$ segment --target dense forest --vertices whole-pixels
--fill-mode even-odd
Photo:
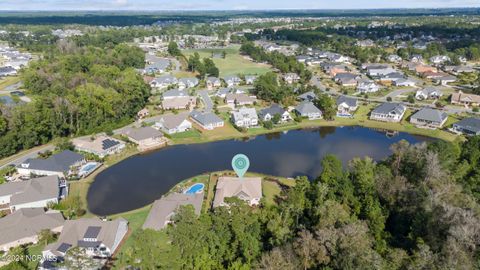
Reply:
[[[144,63],[144,54],[141,49],[125,45],[117,45],[110,48],[103,48],[88,46],[77,46],[74,42],[62,40],[58,42],[55,48],[46,52],[41,60],[33,62],[22,72],[21,77],[25,88],[33,98],[32,102],[20,106],[3,108],[0,117],[0,158],[13,154],[18,151],[49,142],[53,138],[74,135],[89,134],[95,132],[108,130],[129,122],[144,105],[149,94],[149,89],[135,69],[143,67]]]
[[[462,144],[437,141],[427,144],[409,145],[405,140],[391,146],[392,155],[384,161],[376,162],[369,158],[357,158],[350,161],[346,167],[334,156],[326,156],[321,163],[322,173],[312,182],[303,177],[298,178],[293,188],[285,188],[275,205],[250,208],[240,200],[231,198],[230,208],[219,207],[197,218],[192,207],[184,207],[175,217],[175,226],[169,227],[167,233],[172,244],[162,260],[154,260],[155,256],[161,256],[155,238],[163,232],[139,231],[131,235],[137,243],[122,256],[121,261],[128,265],[151,268],[186,269],[368,269],[479,269],[480,219],[479,191],[480,175],[480,137],[475,137]]]

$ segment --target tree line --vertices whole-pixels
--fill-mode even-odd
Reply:
[[[142,68],[144,64],[144,54],[141,49],[125,45],[117,45],[112,48],[86,47],[79,47],[74,42],[63,41],[58,43],[52,53],[46,53],[42,59],[32,63],[22,72],[21,77],[25,88],[32,97],[32,102],[14,107],[2,107],[0,118],[0,157],[5,157],[23,149],[27,149],[34,146],[47,143],[54,138],[76,135],[88,134],[112,129],[130,121],[145,104],[149,94],[149,87],[144,82],[142,77],[136,72],[135,68]]]

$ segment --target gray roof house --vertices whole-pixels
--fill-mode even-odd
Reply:
[[[182,89],[185,88],[191,88],[197,86],[199,84],[199,80],[198,79],[194,77],[189,77],[191,78],[182,78],[178,80],[178,87]]]
[[[213,208],[220,206],[226,206],[225,198],[232,197],[236,197],[247,202],[251,206],[259,204],[262,197],[262,185],[260,177],[245,177],[241,178],[231,177],[220,177],[217,182],[213,204]]]
[[[190,114],[190,118],[198,125],[204,129],[209,130],[213,130],[214,128],[223,127],[224,125],[224,120],[212,112],[202,112],[194,110]]]
[[[142,228],[147,229],[160,230],[164,228],[170,223],[172,222],[172,219],[175,213],[180,206],[192,205],[197,215],[200,215],[201,210],[203,201],[204,193],[193,194],[173,193],[161,198],[161,199],[155,201],[150,211]]]
[[[309,92],[306,92],[298,96],[298,99],[302,101],[312,101],[316,99],[317,98],[316,94],[312,91],[307,91]]]
[[[44,257],[62,258],[70,248],[78,247],[85,248],[88,256],[92,257],[109,258],[116,250],[128,231],[128,221],[122,218],[118,218],[111,221],[106,221],[96,218],[82,218],[75,220],[66,220],[57,242],[47,245],[42,252]]]
[[[0,77],[8,76],[12,76],[17,74],[17,73],[16,69],[10,66],[2,66],[4,67],[0,67]]]
[[[158,121],[156,121],[153,127],[158,129],[165,133],[169,134],[173,134],[177,133],[184,132],[192,128],[192,123],[187,119],[190,113],[186,112],[181,112],[183,113],[174,114],[170,114],[162,116]]]
[[[370,119],[375,120],[387,122],[400,122],[402,118],[406,111],[406,107],[402,104],[396,103],[383,103],[377,107],[371,112]]]
[[[39,239],[38,238],[39,233],[43,230],[49,230],[55,233],[59,233],[62,229],[65,221],[61,213],[57,211],[53,211],[45,212],[43,208],[25,208],[17,211],[0,219],[0,250],[7,251],[11,248],[30,243],[37,243]]]
[[[150,86],[153,88],[158,88],[160,89],[168,87],[168,86],[176,84],[179,81],[173,76],[169,74],[154,78],[150,83]]]
[[[253,75],[245,75],[245,83],[248,85],[250,85],[254,83],[257,78],[257,76]]]
[[[356,74],[350,73],[339,73],[335,75],[334,80],[334,81],[343,86],[356,86],[357,84],[357,82],[360,78],[360,76]]]
[[[243,127],[247,128],[257,126],[259,121],[258,122],[258,117],[255,108],[249,108],[243,107],[232,112],[232,122],[238,127]]]
[[[128,139],[138,145],[138,150],[143,151],[159,147],[167,144],[167,140],[161,132],[149,126],[145,127],[135,128],[129,128],[125,130],[123,134],[128,137]]]
[[[189,97],[189,95],[187,91],[179,89],[172,89],[167,91],[162,94],[164,100],[169,99],[173,99],[183,97]]]
[[[169,59],[162,58],[158,58],[158,56],[156,60],[150,64],[146,65],[144,69],[144,73],[162,73],[166,71],[170,65],[171,64]]]
[[[260,110],[258,114],[260,119],[263,121],[268,121],[272,120],[275,115],[279,115],[280,117],[280,122],[284,122],[288,121],[292,119],[288,111],[287,111],[279,105],[278,104],[274,104],[269,107],[261,110]]]
[[[223,79],[227,85],[227,87],[230,87],[239,85],[241,81],[241,78],[237,76],[224,76]]]
[[[304,101],[295,107],[295,111],[302,117],[307,117],[309,120],[320,119],[322,118],[322,114],[321,110],[316,107],[312,102],[308,101]]]
[[[420,127],[433,128],[441,128],[444,124],[447,121],[448,117],[447,113],[434,109],[426,107],[420,110],[414,114],[410,117],[410,122],[415,125]]]
[[[342,95],[338,97],[336,102],[337,108],[337,116],[342,117],[352,117],[354,112],[358,109],[358,100],[355,98]]]
[[[219,78],[215,77],[207,77],[206,80],[206,85],[208,89],[211,89],[215,87],[220,87],[221,85],[221,80]]]
[[[425,87],[425,88],[418,90],[417,90],[415,95],[416,99],[420,100],[433,99],[437,99],[443,95],[443,93],[441,89],[437,87]]]
[[[12,212],[24,208],[40,207],[41,208],[47,207],[51,203],[58,203],[60,199],[66,195],[67,189],[65,182],[60,180],[57,175],[53,175],[17,182],[11,182],[0,185],[0,210],[8,209]]]
[[[17,171],[22,175],[30,176],[31,174],[38,175],[57,175],[60,177],[66,177],[72,173],[71,169],[79,166],[85,164],[85,158],[83,155],[73,152],[69,150],[64,151],[53,155],[46,159],[42,159],[38,158],[28,159],[21,164],[17,166]]]
[[[117,153],[121,151],[125,148],[126,144],[123,142],[114,138],[103,135],[100,135],[93,138],[77,138],[72,140],[73,145],[74,145],[76,150],[94,154],[101,158],[113,154]]]
[[[458,133],[462,133],[466,135],[480,135],[480,118],[466,118],[462,120],[453,124],[452,129],[453,131]]]

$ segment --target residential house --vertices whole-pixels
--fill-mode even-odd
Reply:
[[[10,66],[2,66],[4,67],[0,67],[0,77],[13,76],[17,74],[17,70]]]
[[[393,81],[393,85],[395,86],[402,87],[414,87],[416,85],[416,81],[410,78],[403,78]]]
[[[143,151],[159,147],[167,144],[167,140],[162,133],[155,129],[149,126],[137,128],[134,127],[128,128],[122,133],[131,141],[137,145],[139,150]]]
[[[160,130],[165,133],[168,134],[173,134],[177,133],[184,132],[191,129],[192,128],[192,124],[188,119],[189,113],[187,112],[181,112],[183,113],[175,114],[171,114],[162,116],[158,121],[156,121],[153,127]]]
[[[443,76],[434,78],[433,81],[441,85],[446,85],[453,82],[457,81],[457,78],[455,76],[451,75],[445,75]]]
[[[277,104],[274,104],[269,107],[261,110],[258,114],[261,121],[270,121],[274,118],[275,114],[279,116],[279,121],[282,122],[286,122],[292,120],[290,113]]]
[[[259,121],[255,108],[248,108],[244,107],[239,109],[232,112],[232,122],[238,127],[250,128],[251,127],[258,126]]]
[[[360,78],[360,76],[356,74],[350,73],[340,73],[336,75],[335,74],[334,81],[337,83],[343,86],[348,87],[353,87],[357,85],[357,82]]]
[[[415,63],[419,63],[423,62],[423,56],[419,54],[414,54],[412,55],[411,55],[409,60],[411,60],[409,61]]]
[[[145,66],[144,70],[143,71],[144,74],[158,73],[162,73],[166,72],[171,65],[171,63],[169,59],[162,58],[156,57],[156,59]],[[147,56],[149,55],[148,53]]]
[[[65,150],[57,154],[55,154],[45,159],[37,158],[31,158],[26,160],[16,167],[19,174],[26,176],[35,175],[39,176],[43,176],[56,175],[62,178],[64,178],[72,174],[75,168],[77,168],[86,163],[85,157],[83,155],[73,152],[69,150]]]
[[[262,185],[260,177],[245,177],[241,178],[231,177],[219,177],[216,187],[215,191],[215,195],[213,203],[213,207],[228,206],[228,203],[225,202],[225,199],[231,197],[235,197],[240,199],[246,202],[251,206],[258,205],[262,197]]]
[[[308,101],[304,101],[295,107],[295,112],[302,117],[306,117],[310,120],[320,119],[322,118],[322,114],[321,110],[316,107],[312,102]]]
[[[221,85],[221,80],[219,78],[215,77],[207,77],[206,80],[206,85],[208,90],[211,90],[216,87],[220,87]]]
[[[382,84],[386,85],[390,85],[395,83],[395,81],[400,80],[405,78],[404,74],[400,72],[393,72],[395,73],[391,73],[384,75],[379,76],[378,79]]]
[[[226,83],[227,87],[231,87],[240,85],[241,81],[240,77],[236,76],[227,76],[223,77],[224,82]]]
[[[466,118],[462,120],[453,124],[452,129],[455,132],[471,136],[478,135],[480,135],[480,118]]]
[[[164,100],[171,99],[179,98],[184,97],[189,97],[189,96],[188,92],[183,89],[170,89],[162,94]]]
[[[192,110],[196,105],[196,98],[192,96],[188,96],[186,97],[179,97],[167,99],[162,100],[162,105],[161,105],[164,110],[176,110],[183,109]]]
[[[431,57],[429,60],[432,64],[437,65],[443,64],[451,61],[450,57],[449,57],[445,55],[438,55]]]
[[[375,120],[387,122],[400,122],[406,111],[406,107],[402,104],[396,103],[383,103],[377,107],[371,112],[370,119]]]
[[[92,138],[91,137],[85,138],[86,137],[80,138],[76,138],[72,140],[73,145],[74,145],[76,150],[94,154],[95,155],[101,158],[109,155],[114,154],[121,152],[125,148],[126,144],[123,142],[114,138],[103,135],[99,135],[101,136],[96,136]]]
[[[255,81],[257,78],[257,76],[253,75],[245,75],[245,83],[248,85],[253,85]]]
[[[388,65],[380,65],[376,66],[371,66],[367,68],[367,75],[369,75],[371,77],[379,77],[384,76],[388,74],[398,72],[397,70]]]
[[[440,128],[444,125],[448,118],[448,117],[447,113],[434,109],[426,107],[420,110],[414,114],[410,117],[410,122],[415,125],[419,127],[434,128]]]
[[[298,96],[298,99],[302,101],[313,101],[318,98],[317,97],[316,95],[313,91],[310,91],[306,92]]]
[[[415,65],[414,70],[416,73],[421,75],[425,73],[434,73],[438,72],[437,68],[431,66],[425,65]]]
[[[219,88],[215,94],[215,96],[225,99],[226,95],[232,92],[232,89],[228,88],[220,88],[220,90]]]
[[[436,99],[441,98],[439,97],[443,96],[443,93],[441,89],[437,87],[428,87],[421,89],[416,91],[416,92],[415,96],[417,100]]]
[[[199,80],[197,78],[193,77],[191,78],[183,78],[179,79],[177,84],[180,89],[191,88],[192,88],[198,85],[199,84]]]
[[[54,211],[45,212],[44,208],[25,208],[17,211],[0,219],[0,250],[5,252],[15,247],[32,243],[36,244],[39,240],[39,233],[44,230],[48,230],[54,233],[60,233],[63,227],[64,222],[64,218],[60,212]]]
[[[298,82],[300,80],[300,76],[298,74],[294,73],[287,73],[282,76],[282,77],[284,81],[288,84],[292,84]]]
[[[460,92],[454,93],[451,96],[451,104],[458,104],[468,106],[480,106],[480,95],[478,95],[463,93],[462,91],[458,91]]]
[[[245,94],[241,94],[229,93],[225,95],[225,103],[231,107],[234,108],[238,106],[253,105],[257,100],[255,96],[249,96]]]
[[[164,89],[177,84],[178,80],[174,76],[170,75],[167,75],[169,74],[154,78],[150,83],[150,85],[152,88],[159,89]]]
[[[58,203],[61,199],[65,197],[68,192],[68,189],[65,181],[59,179],[56,175],[34,178],[29,180],[10,182],[0,185],[0,210],[4,210],[7,209],[13,212],[20,209],[27,208],[38,208],[36,207],[44,208],[53,203]]]
[[[201,193],[191,194],[176,193],[172,193],[159,199],[154,202],[150,211],[142,227],[144,229],[160,230],[164,229],[167,225],[173,222],[173,218],[176,212],[180,206],[192,205],[194,209],[196,215],[199,216],[201,212],[204,195],[202,191]]]
[[[216,128],[223,127],[224,125],[224,120],[212,112],[202,112],[194,110],[190,113],[190,117],[194,123],[195,123],[205,130],[212,130]]]
[[[137,118],[140,119],[147,117],[149,114],[149,110],[146,108],[145,108],[141,110],[137,113]]]
[[[336,102],[337,108],[337,116],[342,117],[352,117],[354,113],[358,108],[358,101],[356,98],[345,96],[341,95],[343,96],[338,97]]]
[[[108,221],[102,220],[98,218],[80,218],[82,219],[70,220],[65,221],[62,231],[57,241],[46,246],[42,252],[43,258],[62,260],[68,251],[72,248],[78,247],[85,249],[87,256],[94,259],[101,258],[103,259],[111,257],[115,252],[125,237],[128,231],[128,221],[122,218],[118,218],[114,220]],[[49,259],[44,262],[48,265]],[[41,266],[45,268],[46,265]]]
[[[380,88],[374,81],[370,80],[366,79],[368,80],[363,80],[359,81],[356,90],[357,88],[357,92],[362,93],[371,93],[378,92]]]
[[[394,63],[398,63],[402,61],[402,58],[399,56],[395,54],[391,54],[387,56],[387,61]]]

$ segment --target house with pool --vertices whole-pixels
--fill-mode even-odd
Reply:
[[[74,174],[75,170],[80,167],[86,163],[85,157],[82,155],[69,150],[65,150],[57,154],[55,154],[45,159],[39,158],[33,158],[25,160],[24,162],[17,166],[17,170],[20,175],[27,176],[29,177],[33,175],[38,176],[44,176],[57,175],[58,177],[65,178],[70,175]]]
[[[262,185],[260,177],[245,177],[241,178],[235,177],[220,177],[217,182],[213,204],[213,207],[228,206],[228,205],[225,201],[226,198],[232,197],[236,197],[244,201],[251,206],[258,205],[262,197]]]
[[[175,213],[179,208],[181,206],[191,205],[194,209],[196,215],[199,216],[202,208],[203,199],[204,199],[203,185],[196,184],[193,186],[194,190],[190,192],[180,193],[172,193],[159,199],[154,202],[152,207],[142,228],[145,229],[161,230],[165,228],[168,224],[172,223]]]

